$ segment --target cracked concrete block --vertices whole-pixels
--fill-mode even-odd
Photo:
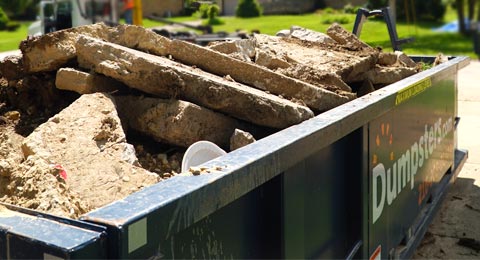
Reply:
[[[228,147],[229,139],[236,127],[241,126],[238,121],[230,117],[224,115],[185,101],[169,99],[149,98],[130,96],[124,96],[120,97],[116,97],[118,109],[130,128],[149,136],[159,142],[172,144],[183,147],[187,147],[196,142],[202,140],[210,141],[224,148]]]
[[[370,80],[374,85],[381,84],[391,84],[398,81],[415,74],[417,72],[415,68],[399,67],[377,67],[366,73],[366,79]]]
[[[276,72],[280,73],[287,76],[292,77],[329,90],[332,91],[340,90],[348,92],[352,92],[351,87],[344,82],[339,76],[333,73],[321,71],[305,65],[301,64],[296,64],[284,69],[277,69]]]
[[[287,61],[279,57],[272,55],[271,55],[265,51],[261,50],[257,50],[255,58],[255,63],[259,65],[267,68],[273,70],[280,69],[284,69],[289,67],[292,65]]]
[[[352,50],[360,50],[364,49],[372,51],[374,51],[374,49],[367,44],[358,39],[358,37],[352,33],[346,30],[341,26],[337,23],[333,23],[327,30],[327,35],[329,36],[338,43]]]
[[[72,68],[62,68],[57,71],[55,82],[56,88],[64,90],[74,91],[80,94],[89,94],[97,92],[110,92],[125,87],[124,85],[117,81],[113,79],[106,77],[102,75],[83,72]]]
[[[278,97],[223,78],[173,61],[167,58],[151,55],[114,44],[105,42],[89,37],[81,36],[77,42],[78,60],[81,66],[95,71],[118,80],[133,88],[138,89],[150,94],[165,98],[177,97],[216,111],[220,111],[231,116],[259,125],[277,128],[283,128],[313,117],[313,112],[308,108]]]
[[[256,54],[255,43],[253,39],[243,39],[239,40],[219,42],[214,42],[208,45],[207,47],[213,50],[226,54],[237,54],[237,56],[241,57],[241,60],[248,61],[252,61],[255,57]]]
[[[11,55],[6,57],[2,60],[0,60],[0,77],[3,77],[2,76],[8,80],[16,80],[21,79],[24,75],[22,57],[22,55]]]
[[[397,56],[397,61],[403,65],[404,66],[411,68],[415,68],[417,65],[412,59],[402,52],[400,51],[395,51],[395,53]]]
[[[23,140],[22,149],[24,155],[27,159],[33,156],[40,158],[54,165],[60,165],[68,177],[65,181],[73,192],[77,194],[81,200],[86,202],[95,209],[125,197],[131,193],[159,181],[159,176],[136,166],[139,162],[131,152],[132,146],[126,142],[126,138],[116,111],[113,99],[108,94],[96,93],[83,95],[69,106],[43,124],[38,127],[28,136]]]
[[[97,24],[82,26],[54,32],[38,37],[29,38],[21,42],[20,49],[23,55],[23,65],[26,73],[32,73],[44,71],[55,71],[76,57],[75,43],[77,42],[78,36],[82,34],[107,40],[109,27],[102,23],[101,24]]]
[[[254,36],[257,43],[257,53],[261,51],[270,56],[286,61],[291,66],[299,64],[319,70],[321,74],[330,73],[339,75],[345,83],[350,83],[351,79],[373,68],[377,60],[378,52],[374,50],[367,50],[353,51],[347,50],[338,46],[306,43],[298,39],[290,38],[284,38],[258,34]],[[337,87],[341,89],[343,84]]]
[[[152,31],[140,26],[130,25],[120,25],[113,28],[110,33],[108,41],[130,48],[141,50],[145,52],[150,53],[161,56],[166,56],[169,54],[168,51],[170,47],[171,40],[163,36],[159,35]]]
[[[236,128],[233,134],[230,139],[230,151],[232,151],[240,148],[252,143],[256,141],[252,134],[246,132]]]
[[[319,32],[311,30],[297,26],[292,26],[290,30],[291,31],[290,36],[290,37],[309,42],[323,44],[334,44],[337,42],[336,41],[326,34]]]
[[[397,54],[389,52],[387,53],[381,52],[380,54],[379,52],[379,57],[377,63],[380,65],[386,66],[390,66],[396,64],[397,62]]]

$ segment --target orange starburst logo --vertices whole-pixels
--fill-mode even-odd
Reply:
[[[393,136],[390,125],[389,123],[382,123],[380,126],[381,130],[379,135],[378,133],[375,138],[375,143],[377,147],[379,147],[383,144],[388,145],[390,148],[393,143]],[[378,163],[378,156],[375,152],[372,157],[372,164],[375,165]],[[392,162],[395,158],[394,151],[391,151],[389,155],[389,158]]]

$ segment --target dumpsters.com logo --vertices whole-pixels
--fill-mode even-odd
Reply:
[[[415,185],[415,176],[420,169],[424,166],[437,147],[443,140],[453,129],[453,120],[451,117],[443,123],[441,117],[432,125],[425,124],[424,129],[424,133],[405,151],[395,161],[395,155],[392,150],[387,161],[379,161],[377,154],[373,154],[372,163],[372,224],[375,224],[382,214],[386,203],[388,206],[392,205],[399,194],[409,186],[411,191]],[[375,142],[377,146],[389,145],[392,148],[393,138],[392,130],[389,124],[381,124],[380,129],[381,136],[377,134]],[[382,142],[382,140],[387,140],[387,142]]]

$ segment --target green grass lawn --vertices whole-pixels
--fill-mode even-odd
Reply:
[[[27,35],[28,27],[31,23],[32,22],[20,22],[21,26],[19,29],[13,32],[4,31],[0,31],[0,52],[18,49],[19,45],[20,42],[25,39]]]
[[[477,57],[473,51],[473,41],[471,37],[463,36],[457,33],[440,33],[432,31],[431,29],[442,25],[442,23],[420,22],[415,24],[399,21],[397,24],[397,31],[399,38],[415,37],[415,41],[411,43],[403,45],[403,51],[409,55],[435,55],[441,52],[448,55]],[[348,17],[350,22],[346,24],[341,25],[349,31],[353,30],[353,24],[355,19],[355,15],[340,14],[306,14],[304,15],[288,15],[280,16],[278,15],[244,19],[233,17],[221,17],[225,21],[225,25],[214,26],[214,31],[218,31],[233,32],[237,30],[245,30],[249,32],[253,30],[260,30],[260,32],[273,35],[280,30],[285,29],[289,29],[291,25],[296,25],[325,33],[330,23],[325,23],[325,21],[333,21],[338,17]],[[370,19],[364,24],[360,39],[375,47],[378,46],[387,51],[392,51],[387,28],[383,20]],[[183,21],[187,18],[174,18],[173,20]]]
[[[415,24],[402,22],[398,22],[397,27],[397,31],[400,38],[415,37],[415,42],[403,45],[403,51],[409,55],[435,55],[441,52],[448,55],[477,57],[473,51],[473,42],[471,37],[462,36],[456,33],[441,33],[433,32],[431,28],[439,26],[443,23],[435,23],[419,22]],[[245,30],[249,32],[253,30],[258,30],[262,33],[271,34],[273,35],[281,29],[289,29],[293,24],[321,32],[325,32],[331,22],[340,18],[348,20],[348,23],[341,25],[351,32],[356,15],[344,14],[329,14],[311,13],[313,14],[295,15],[276,15],[245,19],[233,17],[221,17],[225,24],[213,27],[215,32],[223,31],[228,32],[233,32],[237,30]],[[382,20],[369,19],[364,25],[360,38],[364,41],[373,46],[378,46],[387,51],[392,50],[386,25]],[[26,38],[29,22],[22,22],[21,28],[15,32],[8,32],[0,31],[0,51],[4,51],[17,49],[20,41]],[[152,27],[162,25],[161,23],[146,19],[144,21],[144,27]],[[181,22],[193,20],[196,18],[190,17],[176,17],[171,20]],[[455,12],[450,10],[446,16],[449,21],[455,18]]]

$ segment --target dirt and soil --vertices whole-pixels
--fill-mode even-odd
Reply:
[[[310,118],[316,113],[334,106],[316,109],[307,101],[315,94],[291,97],[265,90],[265,84],[275,86],[275,79],[253,80],[252,75],[272,75],[287,82],[295,82],[298,88],[320,89],[317,102],[331,103],[335,106],[355,98],[357,94],[349,84],[371,83],[365,93],[383,85],[372,85],[375,70],[384,65],[377,64],[379,51],[366,45],[338,26],[334,27],[332,39],[326,40],[325,35],[311,36],[312,32],[295,34],[296,38],[256,35],[253,41],[242,42],[228,48],[229,55],[214,52],[224,63],[215,65],[192,61],[184,65],[176,57],[188,54],[171,48],[182,46],[140,27],[124,26],[109,28],[103,25],[93,25],[50,34],[41,38],[29,39],[21,44],[22,56],[10,59],[10,63],[0,62],[0,201],[62,216],[76,218],[89,211],[124,197],[158,181],[180,174],[181,159],[185,150],[197,138],[189,138],[188,142],[178,142],[183,133],[160,138],[152,137],[162,123],[155,120],[161,116],[151,116],[136,128],[131,119],[120,120],[125,117],[115,104],[116,96],[178,99],[185,98],[196,111],[212,110],[224,119],[213,121],[205,134],[223,138],[218,143],[224,146],[229,144],[233,133],[236,148],[262,138],[274,128],[281,129]],[[126,85],[130,89],[114,90],[109,93],[85,93],[83,84],[64,90],[55,85],[58,70],[72,67],[86,78],[90,78],[94,71]],[[225,71],[225,62],[232,61],[231,57],[243,57],[240,66],[249,67],[248,83],[241,74]],[[183,112],[195,113],[184,107],[164,115],[165,125],[178,123]],[[191,125],[177,127],[175,131],[197,129],[207,122],[189,119]],[[245,129],[236,129],[237,122],[228,127],[231,134],[220,135],[216,129],[240,120]],[[215,50],[202,47],[188,46],[201,57]],[[142,115],[140,105],[128,107],[129,113]],[[394,69],[406,67],[400,62],[393,62],[389,67]],[[325,97],[343,97],[341,102],[329,102]],[[205,169],[194,170],[190,174],[208,173]],[[70,80],[64,78],[63,85]],[[252,133],[243,131],[254,129]],[[163,138],[171,138],[158,143]]]

